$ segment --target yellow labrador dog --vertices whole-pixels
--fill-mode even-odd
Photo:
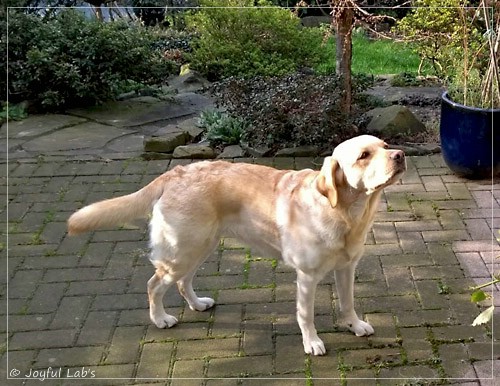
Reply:
[[[271,257],[281,258],[297,271],[297,318],[302,334],[305,352],[320,356],[326,353],[324,344],[318,336],[314,323],[314,302],[316,286],[328,271],[334,270],[340,305],[340,322],[359,336],[374,334],[374,330],[369,324],[359,319],[353,307],[354,270],[363,252],[365,239],[374,219],[382,189],[398,180],[406,168],[405,154],[399,150],[389,150],[387,144],[376,137],[364,135],[342,142],[325,161],[320,171],[306,170],[297,171],[279,170],[264,166],[219,161],[194,163],[187,166],[178,166],[162,175],[135,193],[99,202],[85,207],[73,214],[68,221],[69,234],[75,234],[100,228],[118,225],[152,213],[150,228],[151,260],[157,271],[147,283],[151,321],[160,328],[172,327],[178,320],[165,312],[162,299],[168,288],[175,283],[191,309],[203,311],[215,305],[213,299],[196,295],[191,284],[196,270],[217,246],[222,235],[235,237]]]

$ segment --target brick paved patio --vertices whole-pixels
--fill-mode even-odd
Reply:
[[[55,158],[11,162],[2,169],[2,193],[8,195],[8,240],[2,239],[2,267],[8,267],[8,275],[2,275],[2,302],[8,302],[8,318],[4,318],[2,361],[2,376],[11,385],[40,383],[31,376],[46,377],[46,385],[87,384],[247,385],[280,384],[295,385],[408,385],[433,384],[496,385],[491,376],[500,374],[499,328],[470,326],[479,309],[469,301],[470,286],[487,281],[500,262],[493,259],[500,251],[491,231],[500,229],[500,185],[485,181],[467,181],[451,175],[439,156],[408,158],[409,169],[401,184],[387,189],[356,278],[356,309],[375,327],[375,336],[359,338],[336,327],[336,299],[332,274],[320,284],[317,295],[316,322],[329,353],[323,357],[304,356],[299,329],[295,320],[295,272],[273,260],[253,253],[233,239],[223,239],[219,248],[200,269],[195,285],[199,292],[216,298],[217,306],[204,313],[192,312],[174,290],[167,293],[166,304],[181,323],[172,329],[159,330],[148,320],[146,282],[154,271],[147,258],[147,227],[143,224],[119,230],[101,231],[69,239],[64,223],[69,215],[84,204],[135,190],[181,161],[118,160],[107,162],[65,162]],[[241,161],[268,163],[281,168],[313,167],[312,160],[279,158]],[[494,301],[500,306],[500,295]]]

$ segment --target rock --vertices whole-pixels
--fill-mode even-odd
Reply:
[[[191,138],[193,140],[199,139],[204,131],[204,129],[198,126],[199,117],[194,117],[182,121],[178,123],[177,124],[176,126],[182,131],[187,133]]]
[[[419,121],[409,109],[403,106],[397,105],[393,105],[388,107],[374,109],[366,113],[369,116],[373,117],[367,127],[368,132],[378,135],[385,136],[392,136],[403,133],[415,134],[426,130],[425,125]]]
[[[251,147],[246,143],[241,143],[241,145],[242,149],[246,151],[249,154],[254,157],[259,158],[268,156],[272,151],[272,149],[266,146]]]
[[[164,153],[150,152],[146,152],[148,153],[144,153],[141,155],[144,160],[159,160],[170,159],[172,158],[172,154]]]
[[[215,158],[215,152],[210,146],[206,145],[192,144],[194,145],[190,145],[180,146],[176,147],[173,153],[173,158],[194,159],[208,159]]]
[[[180,93],[185,92],[192,92],[199,91],[210,85],[210,82],[203,77],[197,72],[193,70],[187,70],[182,72],[179,76],[169,79],[169,86],[175,89]]]
[[[317,155],[319,151],[317,147],[315,146],[297,146],[299,147],[285,148],[278,150],[275,155],[277,157],[310,157],[315,156]]]
[[[188,137],[185,132],[175,132],[171,133],[167,133],[162,136],[154,137],[148,137],[144,139],[144,151],[149,152],[166,153],[170,153],[174,151],[178,146],[185,145],[187,141]]]
[[[407,143],[406,145],[410,146],[411,147],[415,147],[420,149],[427,154],[436,154],[441,152],[441,148],[440,144],[436,143]]]
[[[223,151],[217,158],[227,159],[232,158],[239,158],[244,157],[245,153],[245,151],[238,145],[231,145],[226,147],[225,147]]]

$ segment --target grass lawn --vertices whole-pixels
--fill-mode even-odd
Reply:
[[[408,73],[416,75],[420,61],[419,57],[407,44],[396,42],[389,40],[372,40],[360,34],[353,34],[353,52],[352,69],[353,73],[370,74],[376,75],[385,74],[395,74]],[[335,68],[335,43],[334,39],[330,39],[324,49],[333,54],[327,56],[325,60],[316,67],[317,71],[321,73],[332,73]]]

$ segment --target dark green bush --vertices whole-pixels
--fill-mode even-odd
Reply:
[[[198,35],[192,42],[193,51],[190,56],[191,68],[198,70],[210,80],[217,80],[231,76],[282,75],[296,71],[300,67],[308,66],[312,67],[319,58],[323,36],[319,29],[305,28],[300,27],[300,19],[289,10],[281,8],[256,7],[253,0],[201,0],[201,4],[205,8],[187,17],[187,25]],[[267,1],[258,1],[259,6],[269,5]],[[221,4],[231,8],[220,8]]]
[[[36,16],[12,11],[9,16],[9,100],[14,101],[28,99],[45,109],[57,109],[70,106],[99,103],[105,100],[114,98],[125,81],[135,81],[147,84],[160,82],[176,69],[173,63],[164,59],[161,50],[155,48],[155,43],[161,39],[161,33],[156,30],[119,21],[106,23],[87,19],[75,10],[64,10],[50,20],[43,20]]]
[[[351,117],[344,116],[340,109],[341,84],[336,76],[322,76],[305,73],[296,73],[280,77],[256,77],[252,79],[230,78],[214,84],[211,90],[219,105],[224,107],[230,115],[249,123],[243,135],[243,141],[248,143],[252,146],[268,146],[274,149],[291,146],[304,145],[318,145],[330,149],[347,138],[354,135]],[[369,82],[367,78],[354,81],[355,96],[368,86]]]

